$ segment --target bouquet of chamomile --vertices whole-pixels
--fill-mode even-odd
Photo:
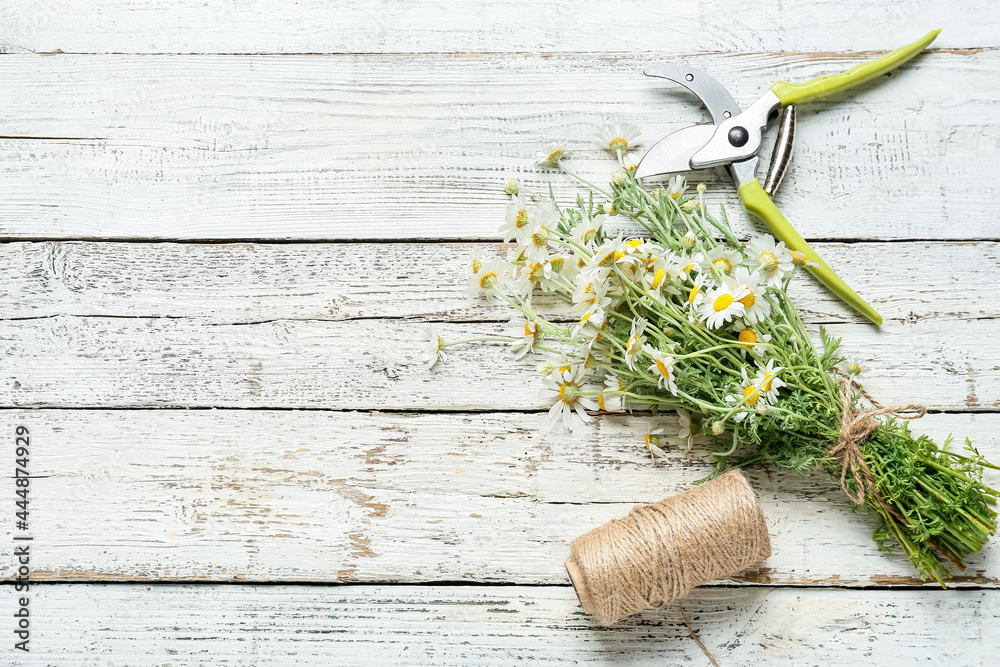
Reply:
[[[820,468],[838,479],[851,501],[866,508],[880,522],[872,537],[884,551],[900,547],[920,572],[942,583],[950,575],[945,562],[964,570],[963,557],[979,551],[996,528],[996,512],[991,508],[1000,492],[982,484],[983,466],[994,468],[967,442],[961,453],[910,432],[904,420],[922,414],[920,406],[866,411],[858,368],[837,357],[838,342],[820,329],[820,345],[815,347],[786,291],[794,272],[809,261],[766,234],[743,242],[733,234],[723,211],[719,219],[706,211],[703,184],[690,193],[680,176],[650,191],[635,180],[627,151],[637,133],[634,127],[603,127],[597,141],[619,159],[608,188],[598,188],[567,169],[560,144],[547,147],[539,164],[561,168],[587,185],[590,196],[578,196],[574,207],[560,207],[553,196],[531,193],[512,179],[505,187],[511,198],[501,233],[517,245],[505,258],[474,255],[469,264],[469,296],[506,302],[516,311],[514,336],[506,339],[518,359],[530,353],[545,355],[539,368],[552,419],[571,429],[574,413],[585,423],[592,419],[588,412],[677,410],[682,430],[673,438],[657,429],[646,435],[646,445],[655,460],[671,442],[689,448],[695,435],[708,436],[718,471],[765,462],[806,475]],[[563,318],[544,317],[531,307],[533,294],[550,293],[566,306]],[[605,234],[604,225],[610,216],[624,216],[637,224],[635,236]],[[450,343],[428,330],[427,360],[432,366]]]

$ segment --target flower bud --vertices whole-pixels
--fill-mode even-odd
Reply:
[[[706,190],[707,188],[706,184],[702,182],[698,184],[696,189],[699,194],[703,194]]]
[[[615,186],[621,187],[625,185],[627,181],[628,177],[624,170],[616,170],[612,175],[612,181]]]
[[[726,430],[725,423],[720,420],[712,423],[711,428],[712,433],[717,436],[721,436]]]
[[[507,194],[512,195],[517,194],[521,188],[519,181],[515,178],[510,178],[505,184],[504,190]]]
[[[536,370],[539,375],[545,376],[549,376],[555,371],[555,367],[552,363],[548,361],[544,361],[537,366]]]
[[[681,244],[685,249],[689,250],[695,247],[697,240],[696,236],[692,232],[688,231],[681,239]]]

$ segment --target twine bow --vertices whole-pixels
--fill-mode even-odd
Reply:
[[[856,384],[847,378],[842,378],[839,383],[843,414],[841,427],[836,444],[827,451],[825,456],[842,461],[841,484],[844,493],[856,504],[863,504],[866,493],[873,495],[880,504],[886,505],[874,486],[872,473],[863,456],[861,445],[881,424],[875,417],[885,414],[901,419],[916,419],[924,416],[928,410],[925,405],[913,404],[892,408],[886,408],[861,388],[861,394],[878,408],[872,411],[852,407],[852,387]],[[846,482],[849,472],[856,483],[857,492],[852,494]]]

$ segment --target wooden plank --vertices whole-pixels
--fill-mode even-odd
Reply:
[[[607,664],[627,661],[629,665],[709,664],[689,634],[676,604],[637,615],[606,628],[592,627],[569,587],[437,587],[186,585],[140,586],[62,584],[33,586],[31,653],[17,658],[23,666],[94,664],[129,667],[139,664],[200,665],[308,664],[507,665],[532,660],[552,664]],[[945,664],[990,665],[1000,645],[1000,637],[989,625],[1000,613],[1000,593],[993,591],[881,591],[701,588],[694,591],[682,604],[701,639],[723,665],[827,665],[859,660],[876,664],[901,664],[933,659]],[[12,594],[3,597],[3,611],[13,613]]]
[[[540,190],[554,177],[532,164],[541,145],[550,140],[567,140],[569,165],[594,181],[607,182],[614,162],[592,144],[593,129],[612,118],[641,124],[646,146],[664,134],[707,118],[689,93],[640,75],[649,61],[681,58],[716,75],[745,105],[778,78],[799,80],[852,67],[872,53],[657,54],[636,55],[571,54],[548,57],[516,55],[280,56],[6,56],[0,59],[0,94],[5,101],[0,144],[0,236],[8,238],[299,239],[496,239],[504,205],[503,182],[511,175]],[[1000,95],[994,84],[1000,71],[1000,49],[928,52],[893,75],[836,98],[802,108],[797,134],[797,152],[777,202],[806,238],[825,239],[995,239],[1000,163],[1000,130],[991,120]],[[717,171],[692,175],[713,185],[710,203],[727,202],[741,234],[755,228],[738,208],[733,187]],[[554,176],[564,202],[575,198],[575,182],[560,173]]]
[[[937,44],[951,46],[998,46],[999,27],[992,4],[985,0],[966,2],[960,11],[944,11],[932,2],[913,2],[894,10],[857,1],[831,5],[795,0],[774,4],[700,6],[695,3],[666,5],[650,0],[610,3],[587,0],[568,8],[556,1],[468,2],[457,4],[439,0],[411,5],[384,0],[340,2],[335,11],[320,0],[306,0],[293,3],[228,3],[220,0],[167,2],[52,1],[26,0],[5,8],[0,39],[4,52],[41,52],[262,53],[481,51],[586,51],[596,48],[628,52],[656,49],[724,51],[817,49],[891,49],[913,40],[935,26],[945,29]]]
[[[507,246],[451,243],[421,244],[215,244],[52,242],[36,243],[14,242],[0,245],[0,296],[5,320],[69,315],[115,317],[181,317],[219,324],[247,323],[284,319],[342,320],[375,317],[457,321],[508,320],[510,308],[468,302],[464,294],[466,263],[474,247],[485,253],[502,253]],[[815,244],[818,251],[830,264],[841,269],[854,287],[877,307],[886,320],[906,321],[974,319],[1000,317],[1000,300],[995,298],[993,285],[1000,281],[999,244],[988,242],[944,243],[897,243]],[[807,276],[801,276],[791,289],[797,305],[811,324],[863,320]],[[565,310],[539,294],[533,302],[538,311],[566,317]]]
[[[534,368],[542,357],[532,354],[517,362],[504,344],[467,345],[448,348],[448,361],[428,371],[422,357],[424,323],[401,320],[366,319],[349,321],[279,320],[249,324],[208,324],[186,318],[57,317],[0,321],[0,356],[6,360],[0,375],[0,407],[189,407],[456,410],[547,409],[550,404],[535,391],[542,387]],[[1000,348],[992,319],[967,321],[933,320],[887,324],[878,329],[864,324],[833,324],[827,330],[844,341],[840,352],[868,369],[866,387],[888,404],[922,403],[936,410],[995,410],[1000,404]],[[491,323],[437,324],[437,333],[452,342],[487,335],[510,335],[510,325]]]
[[[709,472],[706,447],[700,444],[689,457],[674,449],[660,465],[651,465],[642,436],[657,424],[676,430],[674,417],[602,416],[595,425],[570,433],[549,427],[545,414],[422,414],[232,410],[172,411],[9,410],[0,412],[0,432],[11,434],[16,424],[27,425],[31,433],[31,533],[34,537],[33,575],[39,579],[102,580],[325,581],[567,583],[563,562],[571,539],[628,511],[634,503],[652,502],[686,489]],[[735,582],[832,586],[919,585],[911,565],[900,553],[882,554],[869,539],[876,525],[867,515],[852,513],[836,482],[762,469],[751,472],[771,533],[775,553],[759,566],[731,578]],[[914,423],[914,429],[942,440],[950,432],[971,438],[986,456],[1000,461],[1000,414],[935,414]],[[971,557],[960,583],[999,586],[1000,548],[990,542],[983,553]],[[12,512],[2,523],[7,544],[14,529]],[[991,470],[987,482],[1000,484],[1000,475]]]

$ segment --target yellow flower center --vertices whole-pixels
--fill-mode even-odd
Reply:
[[[717,312],[721,312],[730,307],[733,302],[733,297],[729,294],[722,294],[716,298],[713,304],[713,309]]]
[[[694,267],[693,263],[690,264],[684,267],[683,271],[686,273],[690,273],[692,272]]]
[[[561,401],[566,404],[570,405],[576,402],[580,394],[579,387],[575,382],[569,381],[564,381],[559,388],[559,396]]]
[[[569,371],[571,368],[571,366],[567,364],[567,365],[560,366],[557,368],[558,372],[563,373]]]
[[[628,146],[628,142],[626,139],[618,137],[611,140],[608,144],[610,150],[615,151],[622,151],[627,150]]]
[[[624,257],[624,253],[623,252],[619,250],[614,253],[614,258],[616,262]]]
[[[776,255],[770,252],[766,251],[759,254],[759,266],[767,272],[773,272],[777,270],[779,265]]]
[[[679,198],[679,197],[681,193],[679,192],[673,192],[675,193],[671,193],[670,196],[675,199]]]
[[[755,405],[758,401],[760,397],[759,392],[757,388],[751,385],[746,387],[743,392],[743,397],[747,405]]]
[[[774,378],[774,374],[769,372],[765,372],[764,381],[762,384],[762,387],[765,392],[770,392],[772,384]]]
[[[627,353],[632,355],[637,354],[638,350],[639,342],[639,338],[638,334],[634,334],[628,339],[627,349]]]
[[[596,238],[598,231],[596,228],[591,228],[586,231],[582,236],[583,242],[588,243],[592,241]]]
[[[747,347],[752,347],[752,345],[758,342],[758,338],[754,330],[750,328],[745,328],[739,333],[738,337],[739,341]]]
[[[548,155],[547,162],[552,163],[556,163],[560,161],[563,155],[564,150],[556,150]]]
[[[515,221],[515,226],[518,228],[522,228],[527,225],[529,221],[526,209],[522,209],[518,211]]]
[[[534,323],[529,321],[525,323],[524,336],[526,337],[530,336],[534,336],[535,331],[534,330]]]
[[[803,253],[797,251],[793,251],[793,262],[800,266],[804,266],[809,260],[808,256]]]
[[[474,259],[472,262],[472,271],[474,274],[479,272],[482,268],[482,261],[478,259]]]
[[[598,402],[599,408],[603,411],[607,411],[607,410],[604,403],[604,395],[602,394],[598,396]]]
[[[550,262],[551,267],[554,272],[559,273],[563,270],[564,266],[565,259],[562,257],[553,258]]]
[[[635,249],[642,245],[643,241],[640,239],[632,239],[628,241],[625,243],[631,247],[631,248]]]
[[[659,371],[663,377],[668,378],[670,377],[670,370],[663,361],[658,359],[654,361]]]
[[[485,290],[493,288],[497,283],[497,275],[493,272],[488,272],[482,276],[479,282],[480,287]]]
[[[688,299],[688,304],[693,304],[700,291],[700,285],[695,285],[690,291]]]
[[[665,277],[665,269],[661,267],[655,271],[651,287],[655,290],[661,285]]]
[[[543,227],[541,230],[533,234],[531,238],[534,246],[538,247],[542,247],[546,245],[548,240],[548,235],[545,229]]]
[[[716,272],[728,275],[731,274],[733,268],[731,263],[728,259],[721,257],[712,262],[712,265]]]
[[[745,296],[738,300],[748,309],[751,308],[755,302],[755,297],[752,291]]]

